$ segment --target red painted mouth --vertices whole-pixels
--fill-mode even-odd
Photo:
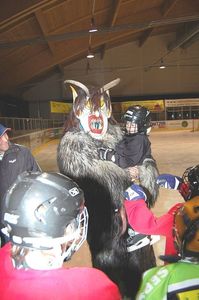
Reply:
[[[103,130],[104,125],[103,118],[101,116],[97,117],[94,115],[90,115],[88,118],[89,128],[91,132],[97,134],[101,134]]]

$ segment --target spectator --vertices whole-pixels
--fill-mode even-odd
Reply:
[[[169,262],[173,261],[174,262],[166,265],[167,266],[153,268],[145,272],[144,274],[142,283],[136,299],[139,300],[170,299],[184,299],[191,300],[198,299],[199,293],[199,197],[197,196],[183,205],[176,214],[174,220],[174,241],[178,252],[178,256],[170,257],[161,257]]]
[[[78,250],[87,237],[88,217],[87,210],[84,204],[84,196],[82,191],[74,181],[67,177],[58,173],[53,173],[25,172],[20,175],[4,198],[3,203],[2,222],[6,227],[2,230],[9,235],[11,242],[6,244],[0,251],[0,288],[1,300],[35,299],[38,300],[52,299],[91,300],[117,300],[121,299],[117,286],[102,272],[94,268],[78,267],[66,269],[67,262],[63,269],[63,261],[70,259],[74,252]]]
[[[40,168],[29,150],[29,149],[24,146],[20,145],[10,142],[7,132],[12,129],[7,128],[0,124],[0,179],[1,177],[0,184],[0,201],[2,201],[4,195],[8,189],[13,183],[16,179],[18,175],[25,171],[40,171]],[[3,235],[1,235],[1,246],[3,246],[5,242]]]

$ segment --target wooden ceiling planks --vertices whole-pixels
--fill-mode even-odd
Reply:
[[[92,15],[94,13],[96,25],[103,30],[92,36],[92,48],[102,54],[100,59],[103,59],[106,49],[137,40],[140,47],[153,35],[172,32],[176,32],[180,25],[174,23],[150,27],[150,22],[155,22],[180,17],[195,16],[199,18],[199,0],[164,0],[145,0],[141,1],[137,0],[95,0],[95,6],[93,11],[93,1],[89,0],[80,1],[78,0],[47,0],[39,1],[35,0],[29,1],[13,1],[9,11],[10,0],[6,0],[6,5],[0,13],[0,46],[1,50],[0,55],[0,91],[5,91],[17,87],[49,70],[57,66],[65,65],[83,58],[86,54],[88,49],[89,33],[87,32],[89,28]],[[57,37],[57,41],[48,37]],[[20,41],[25,42],[20,44]]]

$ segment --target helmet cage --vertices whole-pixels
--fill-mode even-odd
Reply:
[[[182,182],[179,186],[179,191],[182,196],[183,197],[185,201],[190,200],[190,199],[192,195],[192,191],[189,183],[187,182]]]
[[[186,169],[182,177],[183,181],[182,186],[180,186],[180,190],[179,190],[186,202],[195,196],[199,195],[199,165],[198,165],[194,167],[190,167]]]
[[[69,260],[73,254],[75,252],[78,250],[86,239],[87,238],[88,224],[88,212],[86,207],[84,207],[83,211],[78,215],[75,221],[76,221],[77,225],[76,231],[74,233],[74,237],[73,241],[71,240],[69,240],[69,235],[68,237],[66,236],[65,242],[69,241],[72,242],[62,255],[64,261],[65,260]]]
[[[9,224],[4,228],[2,229],[3,233],[7,235],[12,240],[13,244],[21,246],[25,248],[31,248],[39,250],[49,250],[53,248],[59,244],[61,245],[66,243],[70,244],[69,245],[62,255],[63,259],[69,260],[72,255],[75,252],[79,249],[87,237],[88,225],[88,214],[87,209],[85,206],[83,209],[72,222],[67,225],[66,229],[66,233],[64,236],[55,238],[49,237],[24,237],[13,235],[15,236],[10,236],[9,231]],[[68,234],[67,232],[70,228],[70,232]]]
[[[130,134],[134,134],[138,132],[138,125],[134,122],[130,121],[126,121],[125,129],[126,133],[130,135]]]

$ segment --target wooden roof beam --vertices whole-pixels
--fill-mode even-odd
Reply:
[[[13,2],[11,6],[9,1],[4,1],[3,10],[1,7],[1,13],[3,16],[3,18],[0,18],[0,27],[1,31],[2,29],[18,22],[25,17],[33,13],[37,10],[45,7],[50,5],[48,4],[52,4],[57,2],[57,0],[32,0],[30,1],[23,1],[21,5],[19,1],[14,1]]]
[[[167,0],[166,2],[165,0],[161,8],[161,13],[163,17],[164,15],[164,17],[168,15],[171,11],[175,5],[179,0]]]
[[[140,47],[144,46],[143,45],[147,40],[153,31],[155,29],[151,28],[150,29],[144,30],[144,31],[138,41],[138,46]]]
[[[181,48],[186,49],[196,42],[198,42],[199,40],[199,33],[196,34],[192,37],[186,42],[181,45]]]
[[[195,26],[191,26],[188,31],[184,34],[180,35],[177,39],[169,44],[167,48],[169,50],[167,51],[172,51],[176,49],[186,43],[187,46],[188,41],[193,38],[193,37],[199,33],[199,24],[198,22]]]
[[[41,30],[44,37],[45,39],[45,36],[48,36],[48,28],[47,30],[46,22],[45,22],[43,14],[41,10],[39,10],[35,12],[35,16],[39,25]],[[52,55],[54,55],[55,51],[55,47],[53,43],[46,40],[46,42],[50,50]]]
[[[162,7],[160,9],[161,15],[164,17],[166,17],[170,12],[174,6],[179,0],[166,0],[168,1],[164,1],[164,3]],[[151,35],[154,30],[155,29],[149,29],[145,31],[144,31],[140,38],[138,42],[139,47],[142,47],[143,45]]]
[[[61,75],[64,75],[64,66],[62,64],[58,64],[57,67]]]
[[[2,77],[0,75],[0,86],[2,93],[8,90],[14,86],[19,86],[35,77],[36,77],[61,63],[63,67],[69,62],[72,63],[72,61],[76,61],[77,59],[81,59],[85,57],[85,50],[82,46],[78,53],[72,53],[69,56],[67,51],[56,52],[56,56],[52,56],[50,52],[43,51],[36,55],[37,56],[30,57],[30,59],[19,64],[14,67],[14,72],[10,72],[9,68],[6,73],[4,73]],[[129,35],[129,32],[125,33],[121,32],[117,37],[110,38],[106,37],[104,39],[105,43],[109,42],[113,42],[119,39]],[[102,44],[100,41],[94,46],[98,47]],[[24,71],[21,75],[20,71],[22,68]],[[20,76],[18,75],[20,72]]]
[[[110,23],[109,23],[110,25],[108,26],[113,27],[115,25],[116,21],[119,11],[122,0],[118,0],[113,2],[115,3],[114,6],[113,12],[111,17],[110,15]],[[101,59],[103,59],[105,54],[106,46],[106,44],[104,44],[101,46],[100,55]]]

